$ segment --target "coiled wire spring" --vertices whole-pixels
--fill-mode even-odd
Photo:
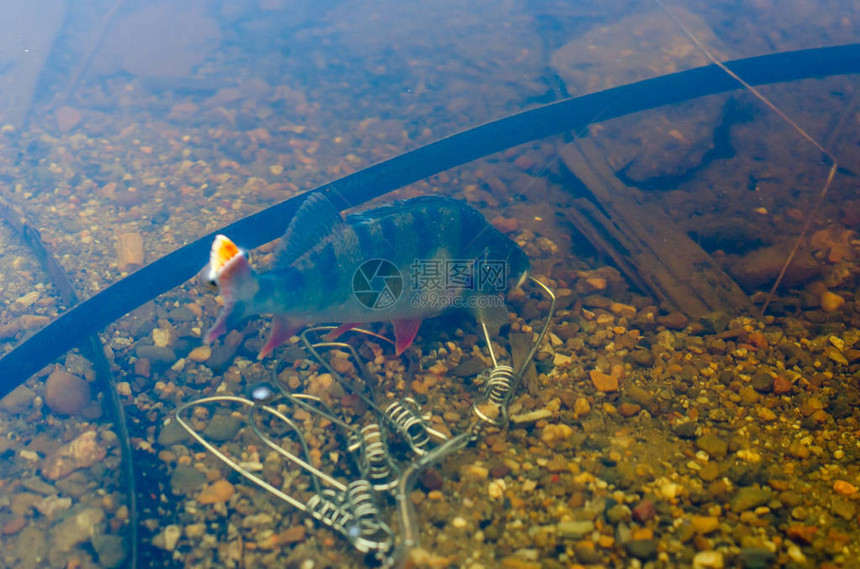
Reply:
[[[555,309],[555,296],[548,286],[529,276],[531,281],[541,287],[550,300],[548,315],[531,350],[518,369],[498,362],[485,323],[481,322],[493,366],[488,372],[480,396],[472,406],[477,419],[461,434],[450,437],[431,427],[421,414],[417,402],[407,397],[388,403],[383,410],[377,406],[366,366],[351,345],[343,342],[312,341],[309,334],[334,331],[335,327],[316,327],[305,330],[300,337],[307,352],[326,369],[348,391],[359,397],[378,419],[356,428],[337,416],[319,397],[303,394],[293,394],[276,380],[277,389],[256,387],[250,399],[230,395],[209,397],[187,403],[176,410],[176,419],[200,444],[242,476],[346,537],[359,552],[373,554],[381,565],[390,566],[404,559],[409,550],[418,545],[418,526],[409,496],[421,471],[466,446],[479,435],[483,425],[504,426],[508,420],[507,408],[525,370],[546,334]],[[312,480],[310,496],[303,500],[276,487],[212,445],[181,416],[193,406],[216,403],[248,406],[246,419],[254,434],[286,461],[301,469]],[[313,466],[308,445],[297,423],[285,413],[284,407],[300,408],[329,420],[343,437],[359,476],[346,484]],[[361,377],[359,384],[344,379],[319,353],[322,348],[338,348],[348,353]],[[402,470],[391,456],[385,432],[380,421],[405,441],[415,456]],[[298,442],[301,453],[295,454],[273,440],[260,426],[262,415],[287,428],[277,436],[289,434]],[[395,548],[394,533],[381,517],[380,499],[395,499],[400,527],[400,539]],[[381,338],[377,334],[359,329],[353,331]]]
[[[447,440],[446,436],[428,425],[424,417],[420,415],[415,400],[407,397],[393,402],[385,408],[384,413],[393,429],[402,436],[416,456],[425,456],[433,440],[440,441]]]
[[[358,444],[359,467],[364,477],[372,481],[374,490],[379,491],[387,491],[396,487],[400,473],[400,469],[392,460],[386,440],[380,425],[376,422],[371,422],[361,428],[358,434],[353,436],[354,444]]]

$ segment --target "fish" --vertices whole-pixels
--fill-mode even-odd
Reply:
[[[213,241],[208,269],[204,269],[210,283],[216,286],[224,305],[203,340],[209,344],[250,317],[272,315],[271,334],[257,357],[261,360],[307,325],[340,324],[330,336],[335,337],[360,324],[389,321],[394,327],[395,351],[399,356],[413,343],[422,321],[453,309],[466,309],[493,327],[508,320],[504,297],[507,291],[523,284],[530,271],[529,259],[520,246],[490,224],[480,212],[462,201],[442,196],[422,196],[395,202],[343,217],[323,193],[312,193],[300,206],[277,245],[269,271],[259,272],[251,265],[248,252],[220,233]]]

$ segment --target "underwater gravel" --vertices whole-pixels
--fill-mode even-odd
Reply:
[[[410,496],[421,523],[422,548],[411,556],[416,566],[547,568],[591,565],[673,567],[851,567],[860,554],[858,535],[858,362],[860,358],[856,239],[849,233],[820,234],[815,253],[830,270],[763,321],[717,313],[692,323],[682,314],[663,312],[629,291],[614,269],[599,269],[600,260],[573,261],[571,240],[534,221],[570,199],[537,175],[558,149],[545,141],[415,185],[400,196],[445,191],[502,217],[493,221],[529,249],[538,270],[560,295],[560,311],[527,390],[513,400],[509,429],[489,429],[475,445],[424,473]],[[461,57],[445,70],[421,61],[417,90],[441,93],[446,105],[416,105],[433,128],[416,129],[375,109],[369,119],[337,82],[303,90],[242,76],[235,87],[195,101],[138,90],[122,96],[141,108],[165,107],[165,116],[116,119],[81,105],[78,129],[35,114],[31,133],[0,132],[3,147],[27,149],[23,164],[2,155],[3,179],[20,181],[9,193],[26,205],[84,295],[99,290],[131,269],[245,213],[498,112],[486,103],[471,107],[469,97],[486,101],[486,71]],[[342,539],[244,482],[190,441],[169,417],[178,404],[212,393],[242,393],[246,386],[270,378],[270,370],[253,360],[262,338],[249,326],[206,352],[198,339],[217,309],[216,301],[189,285],[166,295],[113,326],[105,336],[132,424],[140,487],[143,567],[227,567],[240,566],[365,567],[367,562]],[[121,566],[126,549],[117,539],[128,522],[118,473],[119,453],[99,410],[60,419],[49,411],[42,383],[53,367],[0,402],[0,538],[3,565],[16,568]],[[477,374],[487,363],[470,323],[448,319],[423,327],[414,378],[392,366],[392,388],[411,387],[436,426],[457,432],[469,422]],[[31,255],[3,226],[4,267],[0,337],[4,350],[63,311]],[[196,413],[195,425],[274,480],[288,476],[229,413]],[[43,474],[47,459],[88,431],[69,473],[55,481]],[[545,306],[524,294],[510,299],[518,316],[509,337],[535,325]],[[125,94],[127,85],[110,80],[83,88],[82,99],[107,106],[112,88]],[[507,86],[489,93],[505,104],[543,92],[546,86],[537,80],[512,94]],[[515,53],[504,52],[494,59],[505,83],[521,81]],[[302,369],[286,380],[324,394],[328,386],[313,369]],[[287,106],[302,122],[267,129],[267,119]],[[91,383],[92,373],[73,353],[62,362],[67,371]],[[547,196],[547,205],[501,207],[529,194]],[[326,428],[314,426],[316,448],[328,450]],[[674,193],[670,206],[693,210],[696,204]],[[403,107],[399,87],[385,110]],[[747,186],[737,183],[738,203],[746,207]],[[356,62],[345,57],[328,62],[346,70]],[[849,224],[850,207],[829,216]],[[278,355],[292,364],[300,356],[285,349]],[[378,103],[380,90],[368,87],[368,97]],[[446,87],[442,77],[465,77]],[[678,164],[653,160],[667,170]]]

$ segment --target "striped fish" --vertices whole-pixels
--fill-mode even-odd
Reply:
[[[323,194],[311,194],[302,204],[279,243],[270,272],[258,273],[250,266],[247,253],[222,234],[213,241],[208,272],[209,281],[217,286],[224,305],[213,327],[205,334],[205,342],[211,342],[249,316],[273,314],[271,335],[258,356],[262,358],[308,324],[341,323],[334,336],[363,322],[392,322],[398,356],[413,342],[421,322],[452,308],[466,308],[483,320],[497,323],[508,318],[502,298],[508,288],[520,285],[528,275],[529,260],[518,245],[490,225],[480,213],[461,201],[440,197],[420,197],[379,207],[343,218]]]

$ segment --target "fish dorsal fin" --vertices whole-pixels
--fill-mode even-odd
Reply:
[[[273,268],[282,268],[288,266],[334,231],[338,227],[345,224],[344,220],[325,195],[318,193],[311,193],[300,206],[287,228],[276,250]]]

